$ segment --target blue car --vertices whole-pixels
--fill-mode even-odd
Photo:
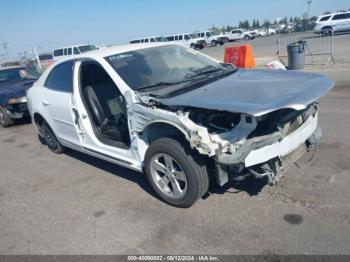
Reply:
[[[23,118],[28,115],[26,92],[33,84],[37,80],[38,76],[36,72],[32,71],[25,67],[19,66],[9,67],[0,68],[0,125],[4,127],[8,127],[14,124],[14,120]]]

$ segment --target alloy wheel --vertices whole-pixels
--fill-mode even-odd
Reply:
[[[172,157],[164,153],[160,153],[153,156],[151,160],[151,170],[152,178],[156,185],[166,196],[177,199],[182,197],[186,194],[187,190],[188,183],[187,178],[183,169],[181,165]]]

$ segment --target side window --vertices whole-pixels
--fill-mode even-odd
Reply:
[[[322,17],[320,20],[321,22],[329,20],[330,16],[324,16],[326,17]]]
[[[72,48],[68,48],[68,55],[72,55]]]
[[[191,38],[187,35],[184,36],[185,40],[189,40]]]
[[[155,38],[151,38],[151,42],[156,42]]]
[[[146,40],[145,38],[145,43],[148,43],[149,41],[148,37]]]
[[[75,55],[76,54],[80,54],[80,52],[77,47],[74,47],[73,51]]]
[[[206,32],[206,36],[209,37],[210,37],[210,33],[208,32]]]
[[[169,41],[174,41],[174,36],[170,36],[166,37],[168,40]]]
[[[179,35],[179,40],[183,40],[183,35]]]
[[[346,19],[346,14],[337,14],[339,15],[335,15],[332,20],[339,20]]]
[[[67,55],[67,49],[65,47],[64,51],[64,55]]]
[[[58,65],[57,66],[53,68],[45,82],[45,87],[54,90],[64,92],[72,92],[73,88],[73,65],[74,61],[69,61]]]
[[[178,35],[175,36],[175,41],[179,40],[178,39]]]
[[[201,33],[201,34],[202,39],[205,35],[204,33]]]
[[[63,49],[58,49],[54,51],[54,56],[62,56],[63,54]]]
[[[141,43],[144,43],[144,39],[141,39]]]

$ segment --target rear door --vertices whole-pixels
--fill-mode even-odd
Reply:
[[[43,107],[45,107],[49,117],[47,121],[57,137],[64,142],[75,145],[79,144],[79,140],[76,131],[73,121],[72,108],[73,77],[73,70],[74,60],[69,60],[71,61],[64,62],[54,67],[48,76],[44,84],[42,100],[41,102]]]
[[[347,13],[340,13],[342,14],[337,14],[332,18],[332,22],[334,31],[338,31],[336,32],[342,31],[346,31],[347,29],[347,22],[349,22],[350,18]]]

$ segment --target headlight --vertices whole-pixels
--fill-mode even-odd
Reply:
[[[12,104],[25,103],[27,102],[27,98],[24,96],[22,97],[9,99],[8,102],[8,104]]]

